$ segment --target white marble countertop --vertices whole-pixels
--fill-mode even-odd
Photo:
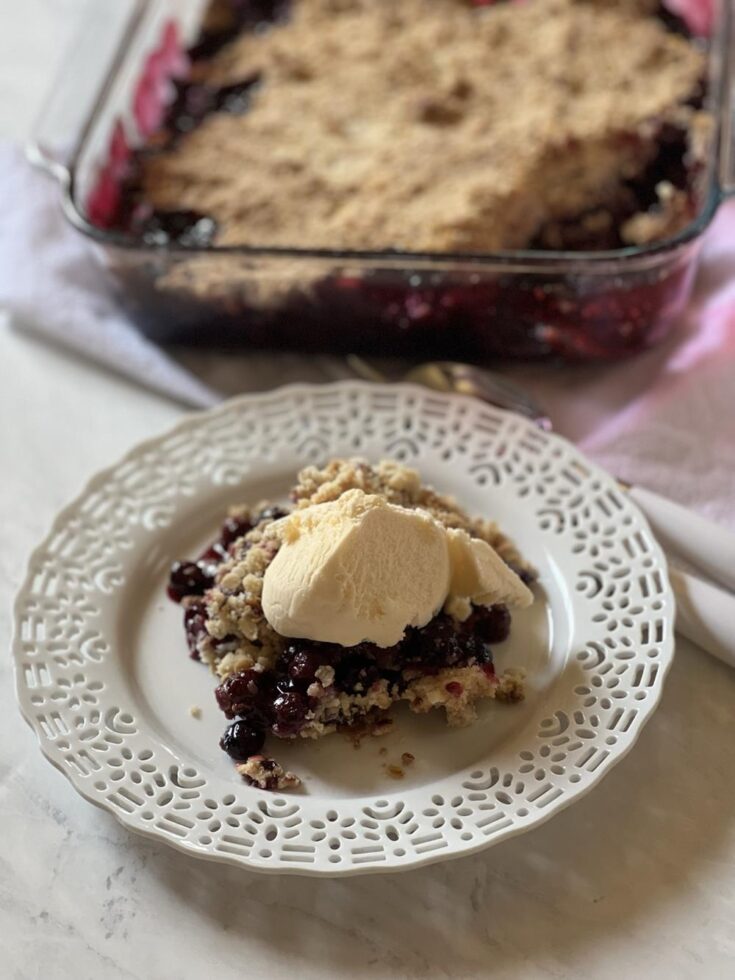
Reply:
[[[337,881],[260,876],[192,859],[125,833],[108,814],[93,809],[43,758],[14,704],[9,658],[0,659],[0,975],[4,978],[76,978],[301,977],[480,978],[726,978],[735,972],[735,790],[732,737],[735,673],[681,642],[660,707],[634,751],[591,795],[534,832],[473,857],[391,877],[354,878]],[[11,599],[22,577],[26,554],[43,535],[54,514],[96,469],[113,461],[133,443],[169,425],[181,412],[176,406],[11,331],[0,322],[0,512],[0,643],[8,650]],[[6,15],[0,45],[0,134],[22,139],[58,55],[58,44],[75,0],[25,0]]]

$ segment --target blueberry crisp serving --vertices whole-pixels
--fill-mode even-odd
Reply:
[[[389,708],[400,701],[417,713],[443,708],[449,726],[472,724],[482,698],[510,702],[523,699],[523,671],[520,667],[496,673],[492,647],[508,638],[511,625],[510,607],[530,606],[535,573],[492,521],[468,516],[454,501],[422,483],[417,472],[391,460],[372,465],[358,460],[333,460],[323,468],[308,467],[299,474],[287,508],[269,502],[232,508],[217,540],[196,560],[173,563],[167,594],[183,607],[186,638],[191,656],[207,665],[217,678],[216,701],[229,722],[220,742],[246,781],[265,789],[287,789],[301,781],[263,753],[266,737],[316,739],[340,730],[352,735],[379,734],[390,727]]]

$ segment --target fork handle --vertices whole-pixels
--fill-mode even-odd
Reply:
[[[629,489],[630,495],[644,513],[664,549],[668,552],[673,551],[715,581],[735,592],[735,534],[683,506],[641,487],[634,486]]]
[[[677,568],[674,564],[669,563],[670,581],[676,597],[676,630],[700,647],[730,666],[735,667],[735,596]]]

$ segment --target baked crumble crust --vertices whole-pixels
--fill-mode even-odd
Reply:
[[[248,783],[262,789],[273,791],[293,789],[301,785],[301,779],[295,774],[285,770],[279,763],[274,760],[261,755],[253,755],[245,762],[236,765],[236,769]]]
[[[453,727],[465,727],[477,718],[476,705],[478,701],[487,698],[508,701],[523,700],[524,670],[517,668],[508,669],[499,678],[492,672],[485,672],[474,667],[446,668],[435,675],[423,675],[408,683],[404,696],[413,712],[425,713],[439,706],[445,709],[448,724]]]
[[[244,116],[217,112],[170,148],[143,161],[142,194],[155,208],[189,208],[209,214],[218,222],[218,244],[442,251],[486,251],[524,246],[548,223],[616,205],[623,183],[641,173],[656,152],[659,131],[672,117],[689,130],[704,114],[686,105],[698,88],[704,69],[704,56],[693,43],[670,32],[648,12],[647,2],[592,3],[587,0],[539,0],[481,8],[463,0],[296,0],[289,19],[262,35],[242,34],[208,61],[197,64],[197,77],[206,84],[225,85],[259,74],[263,80]],[[624,230],[630,239],[652,233],[633,219]],[[672,221],[688,220],[673,210]]]

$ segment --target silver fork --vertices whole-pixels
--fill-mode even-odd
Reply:
[[[677,629],[696,644],[730,665],[735,667],[735,597],[730,590],[735,590],[735,534],[686,508],[654,492],[619,481],[647,518],[654,532],[667,553],[671,583],[677,597]],[[448,361],[425,362],[395,376],[389,376],[369,362],[355,355],[348,355],[347,362],[353,372],[364,379],[378,382],[407,381],[440,391],[465,394],[530,418],[544,430],[552,431],[551,420],[534,398],[522,388],[494,372],[473,365]],[[725,588],[721,588],[687,572],[672,559],[671,551]]]

